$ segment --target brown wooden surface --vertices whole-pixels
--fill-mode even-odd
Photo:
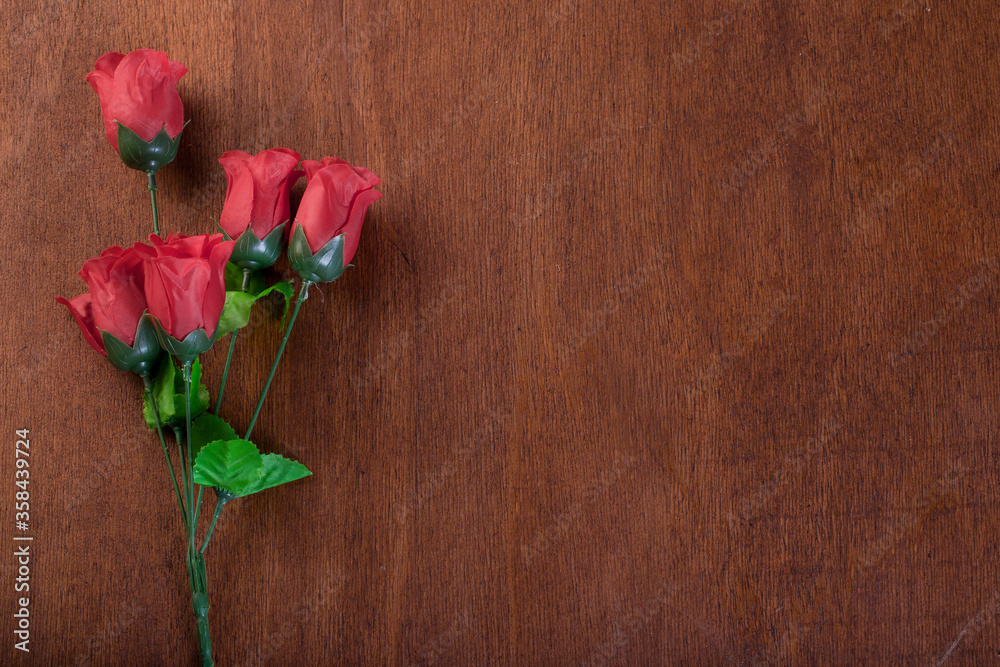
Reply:
[[[97,98],[83,80],[100,53],[151,46],[191,68],[179,87],[191,122],[178,160],[160,173],[161,221],[167,230],[212,231],[226,187],[216,159],[224,150],[288,146],[313,159],[332,153],[372,169],[385,179],[351,271],[308,301],[254,436],[263,448],[300,458],[316,475],[226,510],[208,555],[215,654],[219,665],[258,664],[985,664],[1000,655],[996,440],[998,420],[998,9],[995,2],[642,2],[266,2],[242,0],[125,3],[52,1],[4,6],[1,117],[2,315],[4,535],[12,534],[14,428],[32,429],[32,654],[14,652],[9,612],[1,623],[4,664],[193,664],[197,655],[180,532],[160,452],[138,415],[140,386],[90,351],[55,296],[80,292],[76,269],[105,246],[135,241],[151,229],[144,177],[121,166],[103,138]],[[275,313],[259,312],[238,348],[224,416],[244,428],[280,338]],[[226,346],[217,346],[205,359],[211,388],[217,388]],[[13,557],[3,567],[4,609],[13,611]]]

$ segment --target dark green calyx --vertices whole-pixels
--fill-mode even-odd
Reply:
[[[104,347],[110,362],[118,369],[143,375],[150,373],[155,366],[160,354],[160,345],[155,327],[152,319],[148,313],[144,313],[139,321],[134,341],[131,346],[107,332],[101,331]]]
[[[300,276],[304,281],[312,283],[322,283],[331,282],[339,278],[345,270],[344,261],[344,247],[345,235],[341,234],[335,237],[313,254],[301,225],[297,225],[289,243],[288,254],[290,265]]]
[[[162,167],[171,162],[177,155],[181,137],[183,131],[172,139],[163,127],[152,140],[147,142],[126,126],[116,121],[118,128],[118,146],[120,158],[127,167],[150,174],[154,173]]]
[[[215,335],[209,336],[204,329],[196,329],[190,333],[182,340],[178,340],[166,332],[157,322],[156,330],[159,341],[162,348],[181,362],[189,362],[194,360],[201,354],[209,350],[215,340]]]
[[[264,239],[260,239],[249,226],[239,237],[236,241],[230,261],[241,268],[255,271],[272,266],[278,260],[284,245],[284,232],[287,223],[282,223],[269,233]]]

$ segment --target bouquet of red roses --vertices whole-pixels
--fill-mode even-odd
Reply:
[[[234,149],[219,158],[229,183],[219,222],[221,233],[192,236],[159,233],[155,173],[175,158],[185,124],[183,104],[175,86],[187,69],[162,53],[144,48],[127,54],[111,53],[103,55],[86,79],[98,94],[108,140],[128,167],[147,173],[154,234],[126,248],[114,246],[85,262],[79,273],[89,290],[73,299],[56,298],[70,309],[88,343],[119,369],[137,374],[143,382],[143,413],[147,425],[158,434],[187,541],[186,564],[203,664],[213,665],[208,619],[209,604],[205,555],[215,524],[227,502],[311,475],[306,466],[273,453],[261,453],[250,437],[299,311],[312,285],[339,279],[355,254],[367,208],[382,195],[374,189],[381,181],[373,172],[330,156],[320,161],[304,160],[293,150],[275,147],[252,156]],[[285,298],[284,334],[266,382],[243,436],[218,415],[239,330],[248,324],[254,302],[274,292]],[[226,335],[232,337],[213,412],[208,388],[202,383],[199,357]],[[272,266],[284,252],[301,281],[290,318],[285,322],[295,289],[285,280],[266,287],[262,270]],[[216,499],[210,522],[199,540],[199,523],[205,487],[211,488]],[[303,174],[308,182],[294,219],[290,215],[289,193]]]

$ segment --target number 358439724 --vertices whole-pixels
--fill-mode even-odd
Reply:
[[[25,530],[29,515],[29,495],[28,486],[30,479],[29,467],[30,447],[29,433],[28,429],[20,429],[16,431],[17,439],[15,447],[15,457],[16,461],[15,482],[16,487],[15,496],[16,503],[15,507],[16,513],[15,520],[20,528],[23,524]]]

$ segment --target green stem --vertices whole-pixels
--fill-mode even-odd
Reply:
[[[231,341],[229,348],[219,389],[216,407],[214,414],[218,415],[220,410],[228,376],[231,361],[239,332],[239,328],[232,332]],[[250,269],[244,269],[244,273],[241,292],[246,292],[248,288],[250,279],[252,272]]]
[[[149,398],[152,409],[156,427],[169,470],[170,477],[181,513],[185,528],[187,531],[188,523],[187,512],[181,496],[177,481],[176,474],[167,447],[163,433],[157,406],[152,394],[153,383],[148,373],[142,375],[145,388],[145,394]]]
[[[187,530],[188,535],[190,535],[191,516],[190,512],[193,505],[193,496],[190,492],[190,487],[187,476],[185,458],[184,438],[180,429],[175,426],[174,431],[175,439],[178,445],[182,483],[184,490],[184,496],[186,500],[186,505],[188,509],[188,516],[185,527]]]
[[[202,546],[200,550],[200,554],[204,555],[210,540],[213,534],[214,528],[223,508],[228,501],[229,500],[220,495],[217,499],[216,506],[214,511],[212,520],[209,527]]]
[[[308,292],[309,288],[313,283],[309,281],[303,281],[294,309],[270,372],[262,393],[257,404],[252,418],[246,433],[245,439],[249,440],[251,433],[258,418],[263,404],[287,343],[297,316],[302,304],[308,297]]]
[[[158,213],[156,196],[157,188],[155,180],[155,172],[151,171],[147,172],[148,176],[148,188],[150,192],[152,208],[153,218],[154,233],[158,235],[159,233]]]
[[[185,361],[183,369],[185,392],[186,418],[186,441],[189,494],[190,501],[189,510],[194,511],[194,491],[192,449],[193,440],[192,435],[191,395],[192,373],[192,361]],[[192,515],[192,520],[189,529],[189,543],[194,550],[197,521],[197,512]]]

